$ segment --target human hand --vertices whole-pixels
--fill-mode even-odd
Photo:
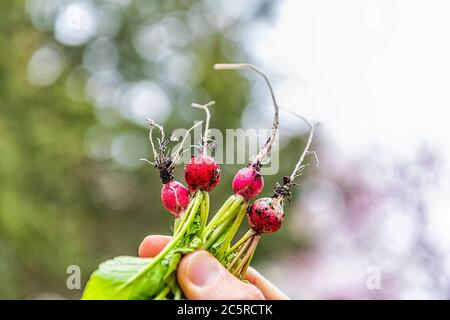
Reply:
[[[214,257],[204,250],[199,250],[183,257],[178,267],[177,274],[178,281],[181,288],[186,297],[191,300],[284,300],[289,298],[254,269],[250,267],[245,277],[250,283],[245,283],[234,276],[219,263]],[[138,252],[140,257],[154,257],[164,248],[171,239],[169,236],[153,235],[146,237],[139,246]]]

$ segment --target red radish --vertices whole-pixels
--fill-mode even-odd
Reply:
[[[215,188],[220,180],[220,168],[216,161],[212,157],[200,154],[192,158],[186,165],[184,172],[185,179],[191,191],[199,190],[203,190],[208,192]]]
[[[161,192],[161,200],[166,209],[170,212],[177,218],[187,207],[190,201],[190,193],[188,189],[183,185],[175,180],[172,180],[165,184],[164,183]]]
[[[248,222],[251,227],[258,233],[271,233],[276,231],[280,228],[285,216],[285,214],[279,202],[273,201],[273,198],[261,198],[252,203],[248,210]]]
[[[203,109],[206,113],[206,119],[205,130],[202,138],[202,153],[194,157],[186,164],[184,172],[185,179],[191,191],[202,190],[208,192],[215,188],[220,180],[221,171],[219,166],[213,158],[207,155],[209,131],[210,113],[208,108],[216,103],[212,101],[204,105],[196,104],[192,104],[192,107]]]
[[[274,117],[271,131],[271,135],[259,152],[250,162],[246,168],[243,168],[238,171],[235,176],[232,184],[234,193],[242,196],[247,200],[258,196],[262,190],[264,185],[264,180],[260,172],[262,159],[270,153],[274,141],[278,132],[279,122],[279,109],[272,87],[268,78],[260,69],[253,65],[249,64],[215,64],[213,69],[220,70],[228,70],[249,69],[254,71],[263,77],[269,88],[273,102],[274,108]]]
[[[161,191],[161,200],[166,209],[176,218],[180,217],[186,209],[190,201],[190,192],[184,185],[179,182],[174,180],[173,172],[175,168],[175,165],[181,157],[183,145],[190,131],[203,122],[199,122],[188,130],[179,147],[172,155],[167,150],[169,143],[173,141],[172,139],[166,139],[163,127],[150,119],[147,120],[150,126],[149,140],[150,140],[153,152],[154,162],[151,162],[146,159],[141,159],[156,167],[159,171],[161,180],[163,185]],[[158,140],[158,150],[157,152],[153,138],[153,129],[158,128],[161,136]]]

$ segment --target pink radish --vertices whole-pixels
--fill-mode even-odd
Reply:
[[[185,211],[190,201],[190,193],[188,189],[184,185],[177,181],[172,180],[162,185],[161,194],[161,200],[166,209],[176,217],[179,217],[181,213]]]
[[[263,188],[264,184],[264,180],[260,172],[260,164],[254,164],[256,165],[248,164],[250,165],[239,170],[234,177],[232,184],[233,192],[243,197],[248,200],[255,197],[259,195]]]
[[[278,132],[279,122],[279,109],[272,87],[268,78],[260,69],[253,65],[249,64],[215,64],[213,69],[220,70],[228,70],[249,69],[261,75],[264,79],[269,88],[273,102],[274,108],[274,117],[271,131],[271,135],[265,143],[258,154],[252,158],[247,167],[239,170],[234,177],[232,184],[234,194],[242,196],[247,200],[258,196],[262,190],[264,185],[264,180],[260,172],[262,164],[261,163],[262,159],[270,153],[274,141]]]
[[[169,143],[173,141],[172,139],[166,139],[163,127],[150,119],[147,119],[150,127],[149,139],[152,147],[154,162],[152,162],[146,159],[141,159],[151,164],[159,170],[161,181],[163,185],[161,191],[161,200],[165,208],[176,218],[180,217],[187,208],[190,201],[190,191],[181,183],[174,180],[173,172],[176,164],[181,158],[183,145],[190,131],[195,127],[201,124],[203,122],[199,122],[188,130],[178,149],[172,154],[167,150]],[[158,150],[155,146],[153,139],[153,129],[158,128],[161,137],[157,139],[158,143]]]

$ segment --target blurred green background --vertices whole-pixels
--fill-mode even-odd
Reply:
[[[218,103],[213,109],[212,127],[222,129],[240,127],[243,111],[250,103],[251,80],[260,83],[261,79],[253,75],[245,77],[239,72],[216,73],[211,66],[217,62],[252,62],[240,32],[261,20],[270,19],[274,1],[252,1],[245,15],[236,18],[223,1],[94,1],[57,1],[45,0],[11,1],[0,1],[0,298],[42,298],[48,297],[79,298],[82,290],[67,290],[66,285],[66,268],[70,265],[81,266],[83,287],[90,274],[103,259],[124,254],[135,255],[140,241],[148,234],[169,234],[173,218],[163,208],[159,199],[160,182],[156,170],[139,162],[138,158],[150,156],[145,118],[150,117],[163,122],[167,130],[190,126],[194,120],[203,118],[203,112],[189,108],[190,102],[204,102],[214,99]],[[286,231],[271,235],[270,241],[262,241],[255,257],[256,261],[275,258],[286,250],[302,248],[306,241],[298,230],[293,235]],[[229,196],[232,175],[241,165],[225,165],[223,171],[221,183],[211,194],[213,211]],[[283,145],[280,172],[287,172],[297,156],[299,139]],[[264,194],[270,194],[275,177],[267,177]],[[270,126],[270,116],[262,125]]]

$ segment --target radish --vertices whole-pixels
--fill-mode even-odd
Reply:
[[[251,159],[247,167],[239,170],[235,175],[232,184],[233,192],[237,195],[241,195],[247,200],[258,196],[262,190],[264,185],[264,180],[260,172],[262,164],[261,163],[262,159],[270,153],[274,141],[278,132],[279,124],[279,108],[270,82],[264,72],[255,66],[250,64],[214,64],[214,70],[230,70],[249,69],[261,75],[264,79],[269,88],[273,102],[274,108],[274,117],[271,131],[271,135],[265,143],[258,154]]]
[[[202,190],[209,192],[214,189],[220,180],[221,171],[219,166],[213,158],[207,155],[208,147],[209,128],[210,116],[209,107],[216,103],[212,101],[204,105],[192,103],[192,107],[203,109],[206,113],[206,122],[201,147],[202,151],[201,154],[192,157],[185,167],[184,172],[185,179],[191,191]]]
[[[190,201],[190,193],[188,189],[184,185],[179,182],[174,180],[170,180],[170,181],[164,184],[161,190],[161,200],[166,209],[171,213],[177,218],[184,212],[188,205]]]
[[[174,179],[173,172],[176,164],[180,159],[182,155],[182,147],[191,130],[203,122],[198,122],[188,130],[181,143],[178,149],[172,154],[167,150],[170,142],[176,141],[172,138],[166,140],[164,128],[151,119],[147,119],[150,127],[149,138],[152,147],[154,162],[152,162],[146,159],[140,159],[152,165],[158,169],[160,173],[160,178],[163,185],[161,191],[161,200],[164,206],[175,218],[179,218],[185,211],[191,199],[189,190],[181,183],[175,180]],[[158,148],[155,147],[155,143],[153,139],[153,131],[155,128],[159,130],[160,134],[160,138],[157,139],[158,143]]]
[[[257,200],[249,206],[247,213],[248,213],[248,220],[249,224],[256,233],[269,233],[277,231],[281,226],[285,216],[283,208],[284,199],[291,196],[290,188],[295,185],[294,180],[301,175],[305,167],[303,163],[305,157],[310,154],[314,155],[318,161],[317,156],[314,151],[309,151],[310,145],[311,145],[314,133],[314,127],[306,118],[299,116],[307,123],[310,128],[310,131],[307,143],[291,175],[283,177],[283,184],[278,184],[275,186],[273,194],[271,198],[262,198]]]
[[[261,198],[252,203],[247,209],[248,221],[251,228],[233,247],[226,252],[223,259],[229,271],[242,279],[244,277],[262,233],[273,233],[280,229],[285,217],[284,208],[284,202],[286,198],[291,196],[291,189],[295,184],[294,180],[301,175],[306,165],[303,164],[305,157],[310,154],[314,155],[318,165],[318,159],[315,152],[309,150],[311,145],[314,133],[314,127],[308,120],[300,116],[309,125],[310,131],[307,143],[291,175],[283,177],[283,184],[276,183],[272,197]]]
[[[273,201],[273,198],[262,198],[257,200],[251,204],[248,210],[248,222],[252,229],[259,233],[269,233],[277,231],[280,228],[285,216],[285,214],[281,205],[279,202]]]
[[[259,195],[263,188],[264,184],[264,180],[261,174],[262,159],[270,153],[274,141],[278,133],[279,123],[279,109],[272,87],[268,78],[260,69],[250,64],[215,64],[213,69],[220,70],[229,70],[248,69],[254,71],[263,77],[269,88],[273,102],[274,108],[274,117],[271,131],[271,135],[262,147],[260,152],[250,160],[248,166],[239,170],[235,175],[232,184],[234,194],[228,198],[228,199],[205,228],[203,234],[204,248],[210,251],[216,257],[220,260],[224,257],[226,251],[229,250],[230,244],[244,217],[248,207],[248,200]]]

